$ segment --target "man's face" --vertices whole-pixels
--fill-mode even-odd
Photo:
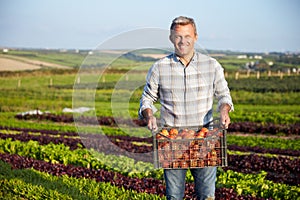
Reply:
[[[197,35],[195,34],[194,27],[190,24],[186,25],[176,25],[174,29],[174,30],[171,31],[170,39],[172,43],[173,43],[175,48],[175,52],[178,56],[182,57],[192,54],[194,50],[194,45],[197,40]]]

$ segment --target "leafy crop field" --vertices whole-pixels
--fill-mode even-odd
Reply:
[[[67,66],[73,69],[43,69],[32,71],[0,72],[0,199],[148,199],[165,199],[165,188],[162,169],[154,169],[152,137],[145,127],[145,122],[138,119],[137,112],[146,73],[152,62],[150,58],[128,55],[117,59],[103,72],[103,68],[113,55],[105,54],[100,60],[94,59],[84,61],[88,52],[74,53],[76,52],[32,51],[10,51],[11,56],[54,63]],[[260,78],[253,76],[236,79],[234,73],[247,61],[237,60],[233,54],[219,59],[229,74],[227,79],[235,105],[235,111],[231,113],[232,123],[229,127],[227,135],[228,159],[228,167],[218,168],[217,177],[216,199],[248,200],[277,199],[300,199],[300,75],[294,74],[271,77],[262,72]],[[186,182],[185,199],[195,199],[193,179],[188,171]],[[71,109],[75,104],[94,108],[82,114],[63,112],[67,108]],[[287,67],[292,65],[275,60],[271,55],[267,60],[275,62],[277,67]],[[93,69],[91,74],[79,68],[83,62],[88,69]],[[79,102],[75,102],[74,94],[80,94]],[[93,97],[92,101],[85,104],[86,97]],[[35,109],[33,113],[24,113]],[[81,87],[73,88],[76,84]]]

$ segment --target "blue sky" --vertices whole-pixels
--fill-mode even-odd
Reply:
[[[110,38],[128,31],[150,27],[155,28],[168,29],[173,18],[180,15],[185,15],[194,18],[197,24],[199,38],[198,43],[208,49],[231,50],[259,52],[278,51],[295,51],[300,52],[300,0],[196,0],[174,1],[152,0],[129,0],[125,1],[119,0],[87,0],[83,1],[67,0],[0,0],[0,47],[54,48],[77,48],[81,49],[94,48]]]

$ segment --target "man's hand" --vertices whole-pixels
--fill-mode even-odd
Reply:
[[[151,109],[145,109],[142,113],[147,122],[147,126],[149,130],[153,131],[157,131],[158,129],[156,119],[153,115],[153,113]]]
[[[230,112],[231,107],[227,104],[223,104],[220,109],[220,119],[221,127],[227,129],[228,129],[228,127],[230,123],[229,110]]]
[[[151,116],[146,119],[147,121],[147,126],[149,130],[153,131],[157,131],[158,129],[156,119],[154,116]]]

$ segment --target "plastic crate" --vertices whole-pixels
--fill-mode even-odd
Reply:
[[[206,129],[206,135],[203,137],[196,134],[205,129],[201,129],[195,130],[187,128],[181,129],[175,128],[171,128],[165,129],[169,132],[178,131],[177,137],[171,136],[164,136],[164,134],[161,134],[162,129],[153,137],[154,157],[154,167],[157,168],[171,169],[190,168],[201,168],[215,166],[220,166],[222,167],[227,166],[227,151],[226,134],[226,130],[218,127],[214,127],[211,131]],[[194,137],[183,137],[182,133],[186,133],[186,131],[194,132]]]

